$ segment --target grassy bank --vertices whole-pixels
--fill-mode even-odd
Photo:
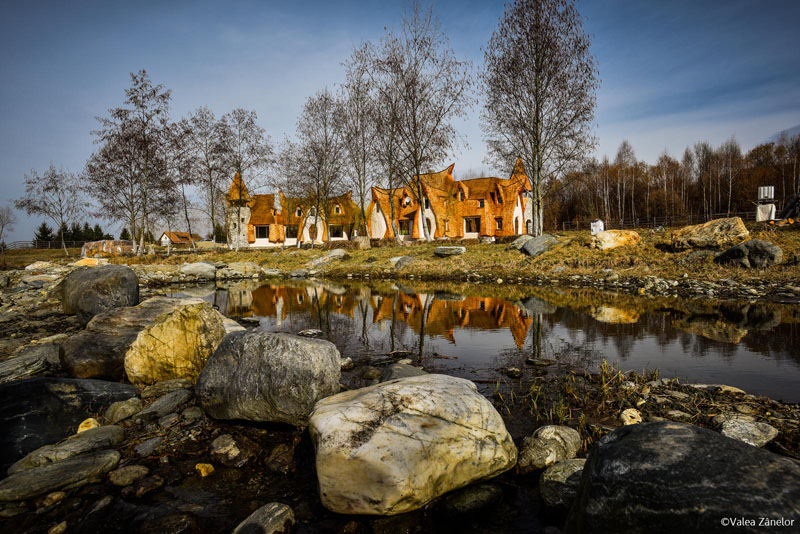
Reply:
[[[760,226],[751,228],[751,238],[770,240],[783,249],[784,263],[764,270],[751,270],[714,264],[709,257],[698,259],[690,258],[690,251],[670,252],[663,247],[669,233],[641,231],[642,242],[638,245],[605,251],[588,248],[590,237],[587,231],[558,232],[559,243],[538,258],[531,258],[503,244],[464,243],[468,251],[463,255],[440,259],[433,254],[437,246],[456,243],[418,243],[399,245],[393,243],[364,250],[353,250],[350,243],[339,243],[316,249],[280,249],[231,251],[224,249],[193,254],[182,251],[167,257],[163,254],[112,259],[114,263],[174,264],[206,260],[229,262],[254,262],[264,267],[288,271],[306,268],[310,261],[323,255],[331,248],[349,248],[347,257],[318,268],[319,274],[335,278],[351,275],[378,277],[417,278],[432,280],[453,280],[475,275],[491,279],[501,278],[510,281],[538,276],[565,278],[576,275],[593,277],[604,276],[609,268],[623,277],[641,278],[650,275],[675,280],[686,274],[693,279],[711,281],[727,278],[742,282],[756,279],[795,284],[800,270],[796,262],[800,254],[800,229],[785,228],[765,230]],[[59,251],[49,250],[8,251],[6,258],[7,268],[19,268],[38,259],[65,262]],[[394,270],[388,259],[401,255],[413,256],[416,261],[398,271]]]

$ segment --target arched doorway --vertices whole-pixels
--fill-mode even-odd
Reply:
[[[531,220],[527,220],[526,223],[526,231],[528,234],[532,233],[532,222]]]
[[[426,219],[428,234],[431,235],[432,235],[433,231],[432,230],[432,223],[431,219],[427,218]]]
[[[514,234],[519,234],[519,220],[520,219],[516,218],[514,220]]]

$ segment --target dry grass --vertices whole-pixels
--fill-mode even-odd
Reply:
[[[575,275],[596,277],[609,268],[625,277],[639,278],[650,275],[671,279],[679,278],[685,273],[694,279],[713,281],[724,277],[743,282],[755,278],[795,284],[800,270],[793,260],[800,252],[800,229],[786,228],[767,230],[760,226],[751,228],[751,237],[770,240],[782,248],[785,263],[765,270],[749,270],[715,264],[709,260],[690,263],[685,261],[690,252],[669,252],[660,247],[668,239],[668,233],[652,233],[646,229],[640,232],[642,240],[638,246],[618,248],[607,252],[588,248],[589,236],[587,231],[558,232],[559,243],[546,253],[534,259],[500,244],[467,244],[466,255],[438,259],[433,253],[437,245],[457,243],[419,243],[374,247],[368,250],[348,250],[348,257],[317,269],[329,277],[345,277],[349,274],[435,280],[455,280],[477,275],[484,279],[527,280],[537,276],[564,278]],[[267,268],[275,268],[284,271],[306,268],[309,261],[322,255],[335,246],[351,247],[348,242],[319,249],[280,249],[236,251],[221,249],[194,254],[182,252],[166,257],[160,254],[140,257],[114,258],[114,263],[175,264],[205,260],[232,262],[255,262]],[[9,268],[19,268],[38,259],[63,262],[59,252],[54,250],[25,251],[11,251],[6,255]],[[401,255],[413,256],[417,261],[399,271],[393,269],[388,259]]]
[[[30,264],[36,261],[48,261],[56,263],[67,263],[80,258],[81,249],[77,248],[69,248],[70,258],[66,258],[62,249],[32,249],[10,250],[0,255],[0,270],[21,269]]]

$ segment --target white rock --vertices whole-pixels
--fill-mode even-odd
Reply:
[[[770,425],[762,422],[747,421],[739,419],[731,419],[722,423],[721,434],[727,437],[739,440],[757,447],[762,447],[772,440],[778,435],[779,431]]]
[[[180,271],[183,274],[187,276],[210,280],[214,280],[216,276],[216,270],[215,266],[204,262],[197,262],[183,265]]]
[[[454,377],[434,374],[396,380],[332,396],[317,403],[310,417],[310,433],[316,449],[316,465],[322,504],[335,513],[393,515],[417,509],[444,493],[499,474],[513,467],[517,458],[517,450],[500,416],[488,400],[478,393],[474,382]]]
[[[641,413],[637,409],[630,408],[623,411],[620,416],[620,421],[625,425],[637,424],[642,422],[642,417]]]

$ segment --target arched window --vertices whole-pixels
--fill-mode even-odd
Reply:
[[[334,207],[334,213],[337,214],[341,214],[341,206],[338,204],[337,203]]]

